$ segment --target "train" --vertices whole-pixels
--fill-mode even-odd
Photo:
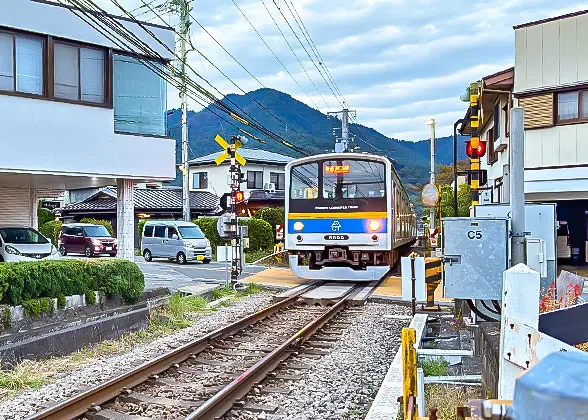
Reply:
[[[292,160],[286,167],[285,222],[285,249],[289,251],[289,262],[292,270],[298,278],[345,281],[369,281],[378,280],[385,276],[396,263],[401,255],[417,240],[417,219],[411,202],[390,159],[384,156],[367,153],[344,152],[323,154]]]

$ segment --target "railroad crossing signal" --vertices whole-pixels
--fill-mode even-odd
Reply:
[[[235,148],[234,149],[234,153],[235,159],[241,166],[246,166],[246,159],[241,156],[237,151],[237,150],[243,146],[242,140],[238,139],[233,143],[229,144],[223,137],[217,134],[214,140],[224,149],[224,152],[215,159],[215,163],[218,165],[222,164],[225,160],[231,156],[231,149]]]

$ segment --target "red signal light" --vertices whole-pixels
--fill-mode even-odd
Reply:
[[[233,200],[235,204],[238,204],[243,202],[244,200],[244,193],[241,191],[237,191],[233,193]]]
[[[486,141],[480,141],[478,146],[476,149],[476,153],[478,158],[480,158],[484,156],[486,152]],[[471,146],[471,141],[466,141],[466,155],[470,158],[472,157],[473,149],[472,144]]]

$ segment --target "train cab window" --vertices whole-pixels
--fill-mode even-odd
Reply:
[[[290,193],[291,199],[314,199],[318,198],[318,182],[319,168],[318,163],[310,163],[306,164],[298,165],[292,168],[291,172]]]
[[[385,165],[379,162],[364,160],[334,160],[323,162],[323,198],[331,199],[354,198],[372,198],[385,196]]]

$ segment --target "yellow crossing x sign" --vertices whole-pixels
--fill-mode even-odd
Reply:
[[[223,137],[217,134],[214,140],[225,150],[215,159],[215,163],[218,165],[222,164],[230,155],[229,149],[233,146],[226,142],[226,141]],[[242,166],[246,166],[246,160],[236,151],[244,145],[239,140],[234,144],[235,152],[235,158],[238,163]]]

